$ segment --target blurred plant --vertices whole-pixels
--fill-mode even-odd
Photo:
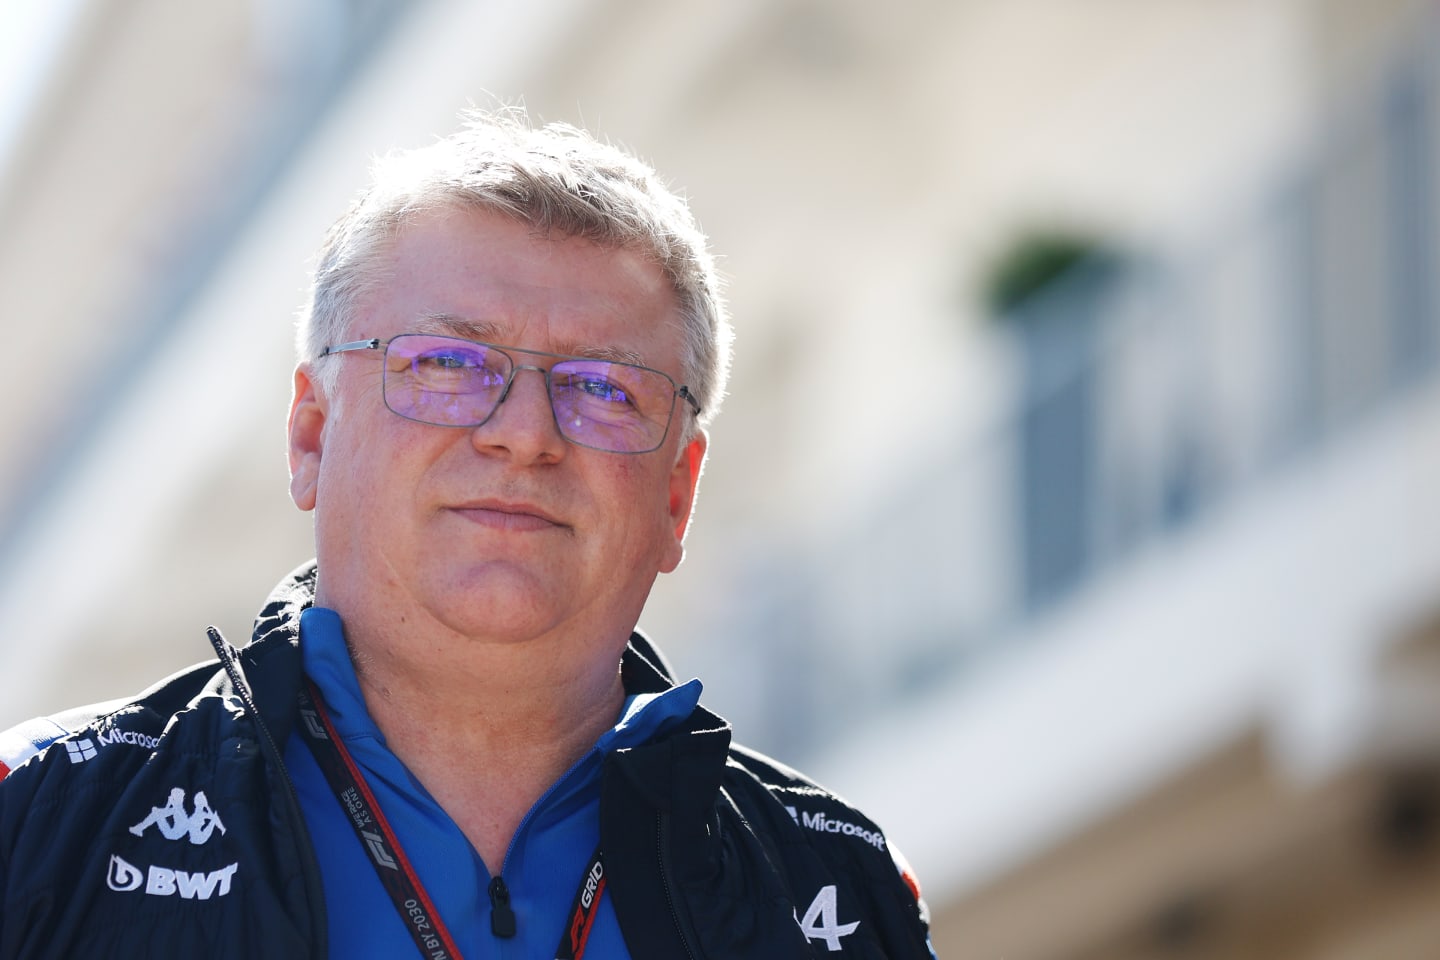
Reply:
[[[981,285],[983,304],[992,317],[1002,320],[1018,317],[1021,313],[1015,309],[1034,295],[1073,270],[1083,266],[1106,267],[1117,263],[1117,255],[1105,244],[1078,231],[1050,228],[1023,231],[993,263]]]

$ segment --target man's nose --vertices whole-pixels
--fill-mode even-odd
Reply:
[[[516,365],[491,417],[483,424],[472,430],[472,441],[478,449],[506,450],[522,461],[557,458],[567,445],[556,424],[550,394],[548,373],[544,368],[532,365]],[[536,373],[535,377],[522,376],[526,371]]]

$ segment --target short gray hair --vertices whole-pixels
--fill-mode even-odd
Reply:
[[[386,281],[382,259],[402,227],[422,213],[447,209],[481,209],[504,213],[532,226],[538,235],[578,236],[605,246],[635,250],[653,259],[671,283],[678,299],[683,348],[681,375],[701,403],[700,426],[708,423],[719,407],[728,374],[732,333],[714,264],[704,236],[684,200],[662,183],[652,168],[634,156],[571,125],[556,122],[535,128],[520,107],[465,113],[461,130],[427,147],[391,154],[375,161],[371,184],[330,229],[320,250],[308,301],[298,317],[297,347],[301,361],[316,359],[324,347],[346,339],[350,317],[365,292]],[[322,389],[333,389],[338,370],[322,366],[317,375]]]

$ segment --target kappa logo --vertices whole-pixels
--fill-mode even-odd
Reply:
[[[796,920],[807,940],[825,940],[829,952],[838,952],[842,950],[841,938],[853,934],[861,922],[840,923],[838,919],[837,890],[836,885],[828,885],[821,888],[802,919]]]
[[[71,741],[66,741],[64,745],[66,749],[71,764],[81,764],[95,757],[98,751],[94,743],[88,738]]]
[[[194,872],[151,865],[146,872],[117,855],[111,855],[106,884],[115,892],[136,892],[144,885],[144,894],[152,896],[179,896],[183,899],[209,900],[214,896],[227,896],[230,892],[233,879],[239,864],[233,863],[218,870],[206,872]]]
[[[140,837],[152,826],[156,826],[165,838],[172,841],[187,838],[192,845],[202,845],[208,841],[217,828],[222,835],[226,830],[218,814],[210,808],[204,791],[195,792],[193,811],[187,812],[185,808],[185,791],[178,787],[171,790],[166,805],[153,808],[143,820],[129,828],[129,832]]]

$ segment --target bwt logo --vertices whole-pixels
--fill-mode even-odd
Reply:
[[[152,865],[145,871],[116,855],[111,855],[106,885],[112,890],[119,892],[135,892],[144,884],[144,893],[153,896],[179,896],[183,899],[209,900],[213,896],[224,896],[230,893],[232,880],[238,868],[237,862],[217,870],[208,872],[192,872]]]

